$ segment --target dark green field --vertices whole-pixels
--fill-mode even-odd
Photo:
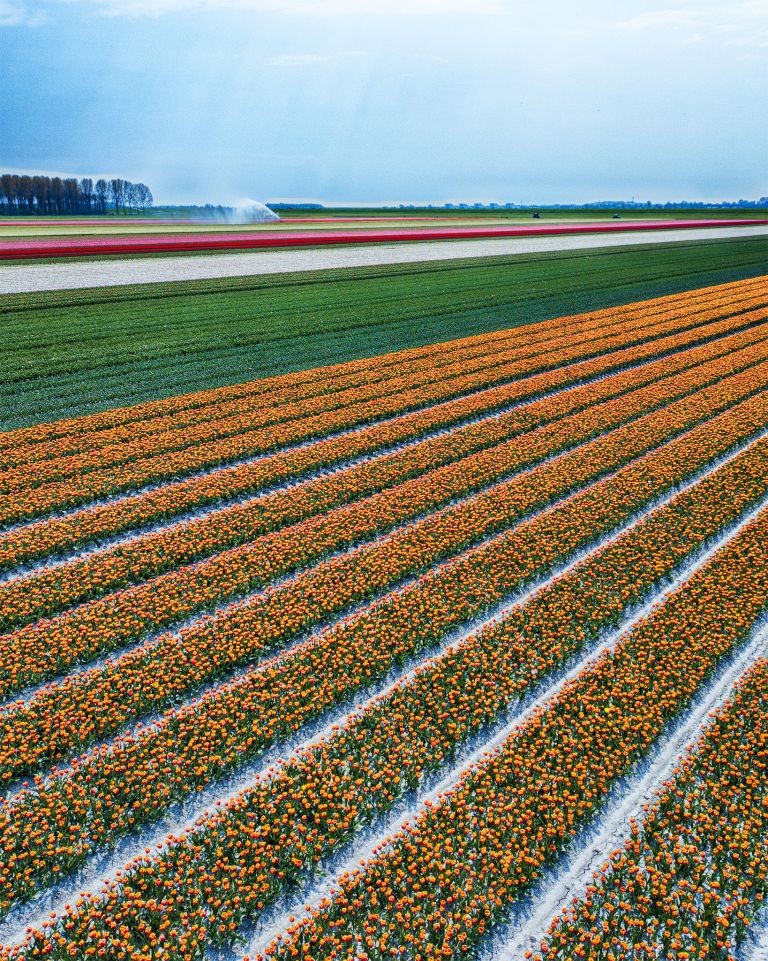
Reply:
[[[0,357],[0,427],[6,429],[210,387],[347,360],[768,273],[768,240],[763,237],[743,240],[706,241],[384,267],[67,292],[0,296],[1,347]]]

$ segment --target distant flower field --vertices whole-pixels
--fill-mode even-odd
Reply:
[[[768,874],[768,277],[757,278],[0,433],[0,959],[332,959],[434,961],[454,958],[737,959],[762,922]]]
[[[392,243],[470,239],[652,231],[708,227],[757,226],[768,222],[764,219],[729,218],[725,219],[643,220],[612,222],[559,222],[547,224],[479,224],[469,221],[461,225],[400,221],[397,225],[372,227],[363,220],[351,221],[314,220],[298,229],[290,229],[291,221],[237,231],[201,227],[184,229],[172,224],[148,225],[144,223],[109,225],[84,223],[77,236],[45,236],[45,231],[20,221],[11,223],[10,227],[22,232],[29,230],[30,236],[0,236],[0,262],[16,260],[85,257],[121,254],[141,254],[201,251]],[[89,235],[89,225],[100,231]],[[48,224],[49,230],[55,232],[56,224]],[[66,230],[66,223],[57,229]]]

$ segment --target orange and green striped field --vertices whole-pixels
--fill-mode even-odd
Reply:
[[[36,423],[28,410],[0,441],[0,959],[356,959],[740,959],[758,950],[768,871],[768,276],[759,275],[349,360],[208,388]]]

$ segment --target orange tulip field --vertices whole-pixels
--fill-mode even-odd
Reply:
[[[744,961],[768,923],[768,277],[757,277],[514,328],[6,431],[0,439],[0,961],[95,959],[142,961],[378,961],[702,959]]]

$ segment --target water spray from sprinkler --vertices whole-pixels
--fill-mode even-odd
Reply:
[[[227,222],[234,224],[260,223],[278,221],[280,216],[264,204],[251,198],[243,198],[235,202],[227,216]]]

